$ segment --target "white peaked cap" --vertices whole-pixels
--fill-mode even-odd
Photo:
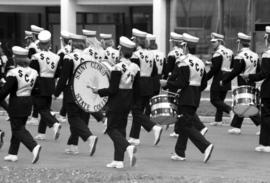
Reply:
[[[156,36],[152,34],[147,34],[146,39],[151,40],[156,40]]]
[[[132,31],[132,35],[136,37],[146,38],[147,33],[143,31],[141,31],[137,29],[133,28]]]
[[[31,25],[30,27],[32,32],[33,30],[34,33],[38,33],[42,31],[43,29],[44,31],[44,28],[36,26],[37,25]]]
[[[126,37],[122,36],[119,38],[120,45],[127,48],[132,48],[130,49],[135,48],[136,44],[132,41]]]
[[[270,26],[266,26],[265,29],[266,33],[269,34],[270,34]]]
[[[25,39],[33,36],[33,32],[25,30],[24,32],[25,34]]]
[[[173,32],[171,32],[170,35],[170,39],[173,40],[179,41],[183,40],[183,36],[180,34]]]
[[[241,32],[240,32],[237,34],[238,38],[238,39],[247,41],[251,41],[251,36],[245,34]]]
[[[199,41],[199,38],[186,33],[183,33],[183,40],[187,42],[196,43],[200,42]]]
[[[100,38],[103,39],[111,39],[112,38],[112,34],[108,34],[100,33]]]
[[[13,54],[16,55],[24,56],[28,56],[28,49],[23,48],[19,46],[13,46],[12,49]]]
[[[84,29],[82,31],[83,35],[87,36],[92,37],[96,36],[96,31],[92,30],[88,30]]]
[[[73,34],[70,34],[70,39],[77,40],[84,40],[87,38],[83,35]]]
[[[63,37],[65,39],[70,39],[70,33],[67,31],[61,31],[61,37]]]
[[[224,35],[213,32],[211,34],[211,41],[223,40],[224,39]]]
[[[51,39],[51,34],[48,30],[44,30],[42,31],[38,34],[38,38],[41,43],[45,43],[50,41]]]

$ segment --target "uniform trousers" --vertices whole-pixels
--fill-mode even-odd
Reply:
[[[126,129],[128,118],[128,116],[129,112],[117,113],[112,112],[108,112],[107,115],[108,120],[107,133],[112,140],[114,145],[114,160],[117,161],[123,161],[124,159],[124,154],[128,146],[130,145],[126,138]]]
[[[28,118],[28,116],[24,116],[26,117],[10,117],[11,128],[12,134],[10,142],[10,145],[8,153],[12,155],[17,155],[19,149],[20,143],[22,143],[26,146],[28,150],[32,152],[34,148],[37,144],[35,140],[34,140],[32,136],[29,132],[25,127],[26,122]]]
[[[32,117],[37,118],[38,118],[38,110],[35,102],[34,101],[33,106]],[[34,100],[35,100],[35,99],[34,98]]]
[[[199,130],[195,128],[194,124],[195,124],[197,120],[195,116],[196,111],[197,107],[187,106],[180,106],[179,109],[179,113],[182,115],[177,122],[177,127],[176,131],[179,135],[175,146],[175,150],[176,154],[182,157],[185,157],[185,152],[187,145],[188,138],[192,141],[195,146],[203,153],[204,153],[206,149],[210,144],[210,142],[206,140],[204,136],[201,134]]]
[[[59,113],[61,116],[66,116],[67,113],[66,108],[66,104],[65,106],[66,101],[65,103],[65,97],[63,97],[62,104],[62,106]]]
[[[196,114],[198,113],[195,113],[194,118],[194,123],[193,124],[196,130],[197,129],[199,131],[200,131],[205,128],[205,126],[201,120],[200,120],[198,115]],[[175,123],[174,130],[175,134],[178,128],[179,128],[179,124],[181,124],[181,122],[177,122],[179,123]],[[182,119],[177,119],[180,120]]]
[[[130,133],[130,137],[132,138],[139,139],[140,134],[141,126],[143,126],[145,130],[149,132],[155,125],[155,123],[151,121],[149,117],[144,113],[144,111],[149,102],[150,96],[138,96],[140,97],[135,97],[133,106],[132,107],[132,113],[133,119]]]
[[[92,134],[92,133],[88,127],[89,120],[90,116],[90,114],[84,111],[80,108],[77,105],[77,104],[70,102],[71,103],[67,103],[66,108],[67,109],[68,121],[70,125],[70,130],[71,134],[68,140],[67,144],[70,145],[78,145],[78,142],[80,136],[85,142]]]
[[[38,133],[46,134],[46,127],[48,126],[49,128],[53,127],[54,123],[59,123],[57,119],[51,114],[50,110],[52,101],[52,97],[50,96],[35,96],[34,101],[35,104],[37,109],[40,114],[41,117],[38,128]]]
[[[231,126],[235,128],[241,128],[244,118],[243,117],[239,117],[239,116],[235,114],[231,123]],[[261,121],[261,118],[259,114],[258,115],[250,117],[249,117],[256,126],[260,125]]]
[[[216,109],[215,120],[217,122],[222,122],[223,112],[229,113],[231,111],[231,107],[224,102],[225,99],[227,94],[227,90],[210,90],[210,102],[215,106],[217,110]]]
[[[265,146],[270,146],[270,99],[263,99],[262,97],[261,104],[262,102],[261,113],[261,127],[259,140],[259,144]]]
[[[4,110],[8,111],[8,105],[6,101],[4,99],[0,104],[0,105]]]

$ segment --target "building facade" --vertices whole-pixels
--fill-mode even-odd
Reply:
[[[264,27],[270,24],[270,18],[269,14],[270,0],[167,0],[11,0],[0,0],[0,40],[3,44],[7,48],[15,44],[24,44],[24,30],[29,30],[31,24],[35,24],[51,31],[53,35],[53,42],[52,50],[55,51],[60,48],[60,42],[59,37],[61,29],[75,33],[81,34],[81,29],[89,29],[104,33],[112,33],[115,39],[122,35],[131,36],[131,29],[136,28],[156,34],[160,51],[168,52],[170,47],[169,38],[169,32],[174,31],[179,33],[188,32],[200,37],[200,43],[198,47],[198,53],[206,55],[209,51],[209,47],[210,33],[214,31],[225,35],[225,40],[227,45],[234,50],[236,49],[235,44],[237,32],[244,32],[253,35],[253,48],[259,52],[263,50],[263,37]]]

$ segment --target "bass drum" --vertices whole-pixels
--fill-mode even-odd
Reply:
[[[108,97],[101,97],[97,94],[93,93],[92,88],[97,88],[99,89],[104,88],[108,88],[109,86],[109,77],[110,71],[102,64],[98,62],[94,61],[86,61],[82,63],[76,68],[74,75],[72,87],[72,92],[75,99],[75,101],[80,108],[87,112],[98,112],[104,107],[108,100]]]

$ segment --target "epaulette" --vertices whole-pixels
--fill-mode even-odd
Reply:
[[[121,66],[117,64],[117,65],[114,66],[113,70],[116,71],[122,71],[122,70]]]
[[[64,56],[64,59],[72,60],[72,56],[69,54],[68,54]]]
[[[220,52],[216,51],[213,55],[212,57],[214,58],[217,57],[222,56],[222,54]]]
[[[131,63],[130,68],[131,66],[131,69],[137,72],[141,70],[140,69],[138,65],[134,63]]]
[[[138,59],[139,58],[138,53],[138,51],[135,52],[134,51],[131,58],[134,59]]]
[[[16,68],[12,68],[14,69],[10,69],[7,73],[7,77],[11,76],[14,77],[16,76]]]
[[[240,60],[244,59],[242,55],[238,54],[233,58],[236,60]]]
[[[36,56],[40,53],[36,53],[31,56],[31,60],[38,60],[38,56]]]
[[[177,66],[180,67],[188,66],[188,64],[184,62],[179,62],[178,61]]]
[[[60,50],[59,49],[57,53],[58,55],[62,53],[64,54],[64,50],[62,49],[61,49]]]
[[[270,58],[270,49],[266,50],[265,50],[262,55],[262,58]]]

